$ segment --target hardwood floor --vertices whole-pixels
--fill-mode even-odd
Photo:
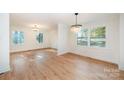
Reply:
[[[80,56],[73,54],[69,53],[59,56],[57,56],[57,54],[55,50],[50,49],[46,49],[44,50],[38,50],[25,52],[15,53],[11,54],[11,64],[10,62],[11,67],[11,71],[0,75],[0,79],[3,80],[83,80],[81,79],[90,80],[102,80],[124,79],[124,71],[120,71],[118,70],[118,66],[115,64],[108,63],[93,59],[86,57]]]

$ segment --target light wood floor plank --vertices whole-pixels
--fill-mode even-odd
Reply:
[[[115,64],[108,63],[103,61],[97,60],[90,58],[69,53],[59,56],[57,56],[57,52],[55,50],[49,49],[45,49],[43,50],[38,50],[23,52],[15,53],[11,54],[11,61],[10,66],[11,64],[11,71],[0,75],[0,79],[3,80],[113,80],[124,79],[124,71],[121,71],[119,70],[117,65]]]

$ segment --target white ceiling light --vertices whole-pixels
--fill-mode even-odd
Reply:
[[[34,31],[39,31],[40,27],[36,24],[35,24],[32,29]]]
[[[76,18],[76,22],[74,26],[73,24],[71,27],[71,31],[75,32],[79,32],[81,30],[82,26],[83,25],[77,24],[77,17],[78,13],[75,13]]]

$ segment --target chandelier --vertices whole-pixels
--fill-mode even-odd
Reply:
[[[81,30],[82,26],[81,24],[77,24],[77,19],[78,13],[75,13],[75,25],[72,25],[71,27],[71,31],[75,32],[79,32]]]

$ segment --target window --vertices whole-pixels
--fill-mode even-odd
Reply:
[[[105,31],[106,33],[105,29],[106,31],[105,27],[98,27],[96,28],[91,30],[90,35],[90,46],[104,47],[105,47],[106,44],[105,37],[106,39],[105,35]]]
[[[39,43],[43,43],[43,33],[38,33],[38,35],[36,37],[37,42]]]
[[[81,31],[77,33],[77,45],[87,46],[88,44],[88,29],[82,29]]]
[[[98,47],[105,47],[106,45],[106,27],[98,27],[96,28],[90,30],[90,31],[87,29],[83,29],[79,32],[77,34],[77,45],[85,46]]]
[[[14,31],[12,36],[13,38],[12,39],[14,44],[20,44],[24,43],[24,32],[19,31],[15,31],[15,33]]]

